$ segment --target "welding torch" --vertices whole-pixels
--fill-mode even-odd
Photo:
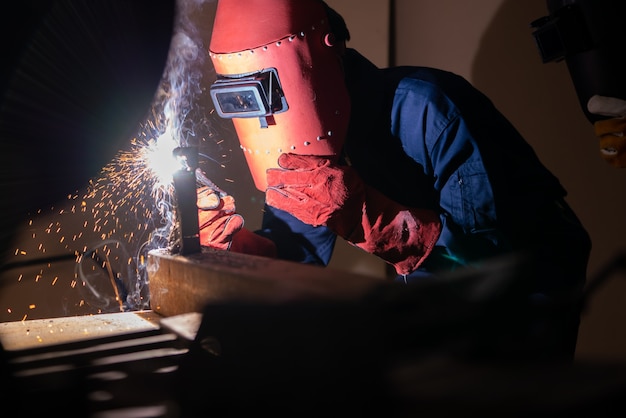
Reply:
[[[181,255],[186,255],[200,252],[201,250],[199,231],[199,222],[197,210],[197,184],[196,173],[198,166],[198,155],[196,147],[178,147],[173,150],[173,155],[180,164],[180,168],[173,174],[173,181],[177,213],[178,224],[180,232],[180,246],[179,251]]]

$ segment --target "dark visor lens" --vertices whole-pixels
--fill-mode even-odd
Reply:
[[[211,93],[217,110],[220,116],[228,118],[233,117],[247,117],[262,116],[267,113],[267,109],[261,95],[263,92],[258,91],[258,86],[248,86],[243,85],[239,86],[222,86],[223,88],[214,89]]]
[[[276,69],[269,69],[251,75],[239,76],[219,76],[211,87],[210,92],[217,113],[224,118],[238,118],[261,117],[285,111],[288,107],[279,82]]]

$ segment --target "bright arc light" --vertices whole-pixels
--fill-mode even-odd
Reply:
[[[146,166],[153,174],[156,180],[155,186],[167,185],[173,182],[173,174],[180,168],[180,164],[173,155],[173,150],[179,146],[168,130],[156,140],[151,140],[148,145],[143,150],[143,156]]]

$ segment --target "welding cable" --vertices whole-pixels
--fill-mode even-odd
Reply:
[[[21,261],[6,263],[0,266],[0,273],[6,271],[17,268],[40,264],[51,264],[51,263],[69,260],[76,260],[83,256],[82,254],[76,253],[66,254],[54,256],[47,257],[37,258]]]
[[[97,264],[102,265],[103,261],[95,249],[94,249],[83,252],[77,252],[46,257],[36,258],[25,260],[7,263],[0,266],[0,272],[2,272],[18,268],[41,264],[51,264],[57,262],[67,261],[72,260],[78,263],[87,258],[92,258]]]
[[[92,292],[96,294],[93,287],[86,278],[87,277],[83,272],[83,261],[89,259],[93,260],[105,273],[111,283],[112,287],[116,294],[116,299],[122,304],[126,299],[129,293],[129,292],[124,283],[120,278],[121,277],[118,271],[114,270],[106,254],[103,259],[100,255],[97,248],[93,248],[83,253],[83,254],[75,265],[75,271],[78,277],[80,277],[84,284],[91,288]],[[115,244],[118,242],[114,240],[106,240],[101,243],[101,245]]]
[[[116,292],[120,292],[125,301],[125,297],[128,293],[123,282],[120,281],[117,273],[111,268],[110,263],[104,261],[100,256],[95,249],[93,249],[82,253],[78,252],[47,257],[36,258],[22,261],[7,263],[0,266],[0,273],[14,269],[44,264],[49,265],[53,263],[74,260],[76,269],[82,269],[82,260],[91,259],[103,270],[104,270],[114,283]]]
[[[218,197],[223,197],[228,194],[220,188],[205,175],[203,171],[198,167],[195,172],[197,181],[203,186],[210,188],[214,192],[220,196]]]

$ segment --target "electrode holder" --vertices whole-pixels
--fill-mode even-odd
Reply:
[[[182,256],[201,252],[197,203],[197,189],[196,170],[198,166],[198,153],[196,147],[178,147],[173,150],[173,156],[180,162],[181,166],[173,175],[173,182],[175,195],[176,215],[180,233],[180,245],[179,252]]]

